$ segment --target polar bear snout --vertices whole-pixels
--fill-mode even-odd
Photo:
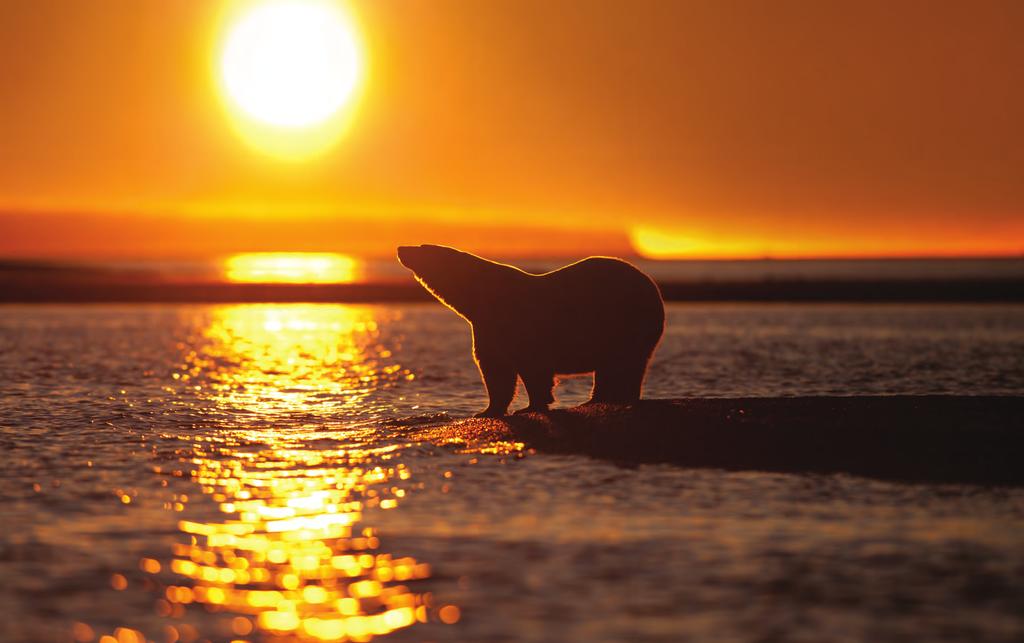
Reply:
[[[438,266],[445,266],[454,260],[458,261],[469,255],[448,247],[428,244],[414,246],[399,246],[397,252],[398,258],[401,264],[419,275],[434,272]]]
[[[421,253],[422,246],[399,246],[397,250],[397,255],[400,263],[404,266],[410,269],[415,270],[416,259]]]

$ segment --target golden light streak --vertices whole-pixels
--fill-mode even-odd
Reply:
[[[996,255],[1001,251],[962,234],[943,240],[932,231],[922,230],[916,240],[908,241],[908,234],[893,234],[889,231],[850,226],[838,233],[812,225],[770,230],[750,224],[733,229],[720,223],[712,225],[695,223],[688,227],[652,225],[635,225],[629,229],[629,240],[633,250],[642,257],[655,260],[696,259],[709,260],[793,259],[972,256]]]
[[[629,231],[630,243],[639,256],[649,259],[667,260],[676,259],[719,258],[727,257],[738,258],[759,258],[765,256],[766,244],[765,239],[723,238],[695,231],[691,232],[647,226],[634,226]]]
[[[356,259],[346,255],[334,253],[245,253],[228,257],[223,264],[223,272],[226,279],[233,282],[262,283],[352,283],[360,277],[361,263]]]

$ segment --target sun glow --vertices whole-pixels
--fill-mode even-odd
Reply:
[[[219,55],[218,83],[234,125],[247,143],[259,150],[280,158],[300,160],[321,154],[334,145],[344,132],[352,110],[346,108],[352,104],[361,77],[362,57],[351,22],[336,1],[327,0],[267,0],[254,5],[248,3],[228,20]]]
[[[780,231],[767,232],[738,226],[734,231],[721,228],[713,229],[694,226],[685,229],[644,225],[637,225],[629,229],[629,240],[634,251],[641,257],[654,260],[708,260],[794,259],[889,257],[899,256],[906,257],[964,256],[994,254],[999,252],[962,236],[956,240],[934,237],[919,244],[908,242],[906,238],[876,230],[850,230],[840,236],[820,229],[788,234]],[[936,250],[940,242],[944,250]]]
[[[262,283],[349,283],[356,281],[359,276],[360,266],[358,260],[350,256],[333,253],[246,253],[232,256],[225,260],[223,268],[225,278],[233,282]]]
[[[731,237],[700,231],[682,231],[645,226],[635,226],[629,230],[630,243],[635,251],[644,258],[658,260],[724,258],[759,258],[778,250],[799,254],[800,247],[781,246],[769,244],[762,239],[743,237]]]

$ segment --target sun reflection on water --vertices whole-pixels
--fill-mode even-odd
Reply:
[[[160,475],[181,475],[184,468],[201,490],[206,503],[168,503],[167,508],[183,512],[178,527],[183,537],[163,563],[146,557],[139,565],[161,590],[156,612],[169,620],[173,640],[191,633],[190,611],[201,605],[205,612],[222,615],[217,635],[277,640],[362,641],[428,620],[450,622],[455,606],[433,605],[430,593],[414,590],[415,582],[431,575],[429,566],[412,558],[386,553],[375,529],[363,517],[367,508],[394,509],[406,495],[413,472],[401,461],[402,445],[375,443],[367,424],[335,428],[341,411],[363,407],[372,392],[412,376],[381,342],[375,309],[338,306],[267,306],[225,306],[212,310],[208,325],[196,341],[183,345],[184,359],[172,377],[177,388],[212,406],[216,427],[177,437],[190,443],[185,461],[155,468]]]
[[[389,462],[394,449],[338,449],[309,451],[297,447],[288,440],[272,441],[255,452],[226,446],[218,439],[211,439],[207,452],[200,442],[195,446],[194,479],[218,506],[223,519],[202,521],[182,520],[178,527],[189,539],[175,548],[170,570],[190,582],[168,585],[164,594],[170,608],[194,602],[248,616],[253,620],[240,629],[254,629],[270,634],[289,634],[302,639],[363,641],[428,619],[429,596],[411,591],[404,582],[429,577],[430,567],[409,557],[396,558],[380,550],[381,544],[372,527],[360,525],[365,506],[394,507],[405,492],[401,485],[411,477],[404,464]]]
[[[247,283],[351,283],[357,281],[362,275],[362,264],[356,259],[347,255],[336,253],[293,252],[289,253],[270,252],[236,254],[225,259],[223,265],[224,277],[229,281]]]
[[[221,409],[242,413],[258,414],[300,412],[314,414],[320,420],[346,409],[355,409],[365,416],[367,399],[374,390],[389,386],[401,379],[412,379],[414,374],[397,363],[390,347],[383,345],[380,336],[380,319],[385,313],[380,309],[335,305],[246,305],[215,308],[210,322],[197,346],[187,352],[183,369],[172,377],[202,385],[202,394]]]

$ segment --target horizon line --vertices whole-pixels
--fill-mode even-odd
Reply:
[[[0,253],[0,265],[6,264],[39,265],[51,267],[82,264],[135,262],[150,263],[173,262],[213,262],[244,254],[333,254],[365,261],[394,259],[393,253],[278,249],[280,250],[242,250],[222,253],[204,254],[160,255],[101,254],[79,254],[57,255]],[[616,256],[655,263],[696,262],[757,262],[774,261],[795,262],[884,261],[1013,261],[1024,260],[1024,252],[983,254],[979,253],[951,254],[921,253],[881,254],[768,255],[758,256],[732,255],[705,255],[670,257],[649,257],[635,251],[628,253],[608,254],[599,252],[588,256]],[[536,261],[553,260],[569,260],[580,255],[569,252],[563,253],[527,253],[510,252],[506,253],[489,253],[490,257]]]

